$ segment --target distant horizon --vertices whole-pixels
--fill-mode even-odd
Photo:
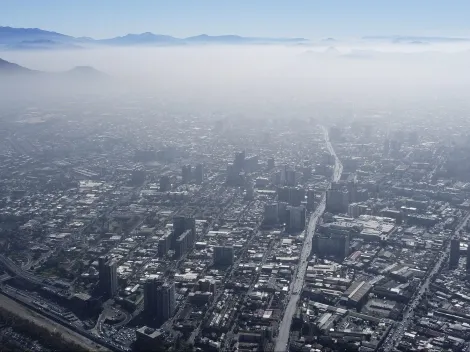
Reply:
[[[330,37],[355,38],[364,36],[389,35],[463,37],[470,37],[470,26],[466,15],[470,12],[470,2],[462,0],[453,0],[445,2],[437,0],[417,0],[412,2],[401,0],[390,2],[334,0],[326,2],[292,0],[288,2],[277,0],[223,2],[212,0],[197,2],[187,0],[169,1],[160,1],[136,0],[132,2],[119,0],[103,0],[98,2],[90,0],[59,2],[52,0],[2,0],[1,25],[19,28],[38,28],[65,34],[76,37],[92,37],[98,39],[149,32],[174,36],[183,38],[204,33],[215,35],[235,34],[246,37],[301,37],[313,39]]]
[[[231,36],[237,36],[246,38],[273,39],[294,39],[317,40],[335,40],[352,39],[375,38],[382,38],[386,39],[390,38],[404,38],[408,37],[413,38],[419,38],[430,39],[434,38],[457,39],[470,39],[470,35],[466,36],[462,35],[423,35],[403,33],[399,34],[395,33],[387,34],[365,34],[347,38],[329,35],[313,38],[306,36],[265,36],[253,34],[249,35],[242,35],[236,32],[218,33],[208,33],[198,32],[185,36],[180,36],[169,33],[161,32],[154,32],[150,31],[121,33],[108,37],[99,37],[91,35],[74,35],[56,30],[52,28],[30,27],[17,27],[10,25],[5,25],[1,24],[0,28],[24,29],[29,30],[39,30],[71,37],[79,39],[80,38],[89,38],[97,40],[102,40],[128,36],[129,35],[139,35],[148,34],[172,37],[178,39],[184,39],[202,36],[216,37]]]

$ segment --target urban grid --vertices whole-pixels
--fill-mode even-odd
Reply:
[[[468,122],[453,113],[432,109],[391,111],[364,109],[362,118],[353,120],[302,118],[247,119],[242,116],[221,118],[172,110],[140,108],[150,103],[123,99],[111,105],[105,100],[83,101],[77,98],[50,105],[10,109],[6,115],[22,117],[3,121],[0,130],[0,298],[3,308],[20,317],[31,315],[41,327],[52,329],[85,350],[140,351],[418,351],[470,351],[470,234],[470,184]],[[27,332],[7,326],[0,327],[2,343],[22,350],[39,351],[54,350]],[[338,107],[322,108],[327,115],[349,110]],[[394,113],[409,117],[409,121],[392,120]],[[448,123],[444,129],[440,122],[444,115]]]

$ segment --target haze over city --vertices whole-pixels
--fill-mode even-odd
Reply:
[[[250,1],[101,1],[3,0],[0,15],[0,350],[10,351],[269,351],[273,352],[342,351],[470,351],[470,98],[470,51],[469,2],[465,1]]]

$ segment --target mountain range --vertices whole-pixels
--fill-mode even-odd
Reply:
[[[235,35],[226,35],[212,36],[205,34],[184,38],[178,38],[167,35],[156,34],[148,32],[139,34],[129,34],[112,38],[104,39],[95,39],[87,37],[75,37],[55,32],[34,28],[24,28],[0,27],[0,47],[5,50],[64,49],[78,49],[93,46],[107,45],[118,46],[136,46],[140,45],[155,46],[182,45],[204,45],[211,44],[216,45],[265,44],[293,44],[306,43],[309,41],[304,38],[274,38],[246,37]]]

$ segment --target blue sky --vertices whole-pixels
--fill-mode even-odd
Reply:
[[[102,38],[133,33],[151,32],[183,37],[205,33],[214,35],[221,34],[236,34],[250,36],[302,37],[311,38],[398,34],[405,35],[439,35],[470,36],[470,0],[328,0],[192,0],[0,0],[0,26],[36,27],[76,36],[87,36]]]

